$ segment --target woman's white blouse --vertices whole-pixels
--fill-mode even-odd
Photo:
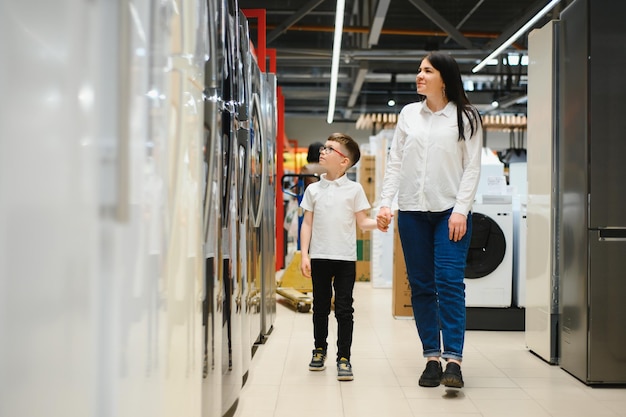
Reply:
[[[425,211],[440,212],[453,207],[453,211],[467,216],[472,206],[480,178],[482,143],[482,126],[478,122],[478,127],[471,138],[469,121],[464,114],[465,140],[459,140],[456,105],[450,101],[441,111],[432,112],[423,101],[406,105],[401,111],[392,142],[385,173],[381,197],[381,206],[390,207],[394,197],[398,192],[398,206],[401,211]]]

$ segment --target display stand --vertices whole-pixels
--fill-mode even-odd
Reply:
[[[510,331],[525,331],[525,309],[517,307],[502,308],[466,307],[466,330]]]

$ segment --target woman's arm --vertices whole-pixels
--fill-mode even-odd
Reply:
[[[477,121],[477,128],[470,138],[469,121],[466,125],[466,129],[467,139],[464,140],[463,155],[463,172],[456,198],[456,202],[453,212],[467,216],[472,206],[477,190],[480,178],[482,148],[483,136],[483,129],[479,119]]]

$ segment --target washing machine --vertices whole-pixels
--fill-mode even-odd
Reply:
[[[483,202],[479,204],[474,204],[472,212],[472,235],[465,273],[466,295],[466,307],[487,307],[508,308],[512,305],[513,267],[513,215],[511,195],[502,196],[483,196]]]

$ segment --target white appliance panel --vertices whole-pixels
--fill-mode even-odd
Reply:
[[[553,193],[557,185],[555,172],[556,142],[556,112],[555,81],[552,75],[556,73],[555,42],[556,22],[550,22],[542,28],[534,30],[529,34],[528,143],[527,174],[528,178],[526,288],[525,335],[527,346],[543,359],[552,363],[557,361],[554,323],[557,312],[556,301],[557,297],[553,279],[554,263],[553,259],[555,240],[553,219],[556,211]]]
[[[480,278],[465,278],[466,290],[466,307],[492,307],[505,308],[511,306],[512,298],[512,286],[513,228],[513,219],[512,206],[509,202],[508,204],[474,204],[472,212],[483,214],[493,220],[502,231],[506,247],[503,258],[499,265],[492,272],[485,276]]]

